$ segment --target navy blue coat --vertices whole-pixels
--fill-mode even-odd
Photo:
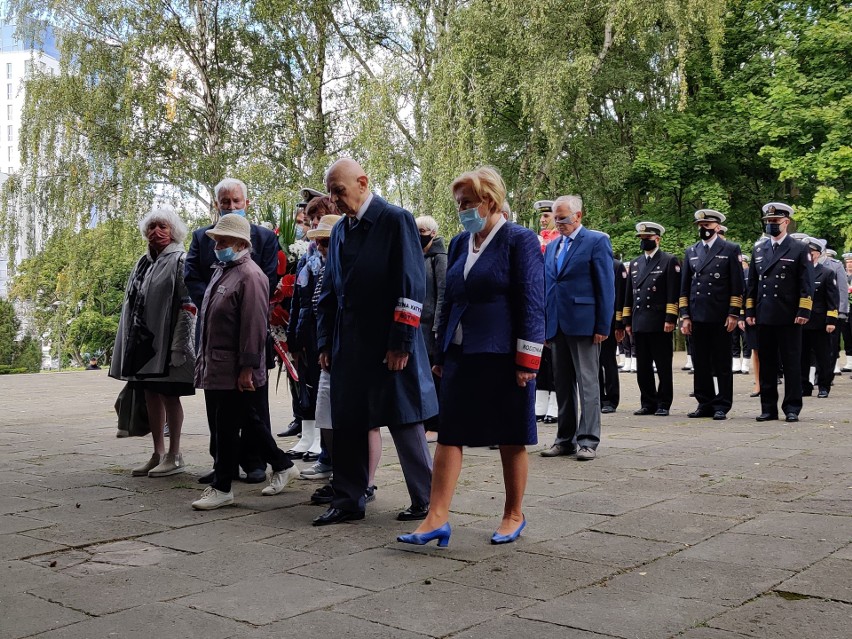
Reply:
[[[438,324],[438,351],[435,359],[440,363],[451,343],[458,324],[462,324],[463,338],[462,349],[463,353],[515,353],[516,366],[520,369],[536,372],[539,367],[541,350],[544,340],[543,266],[540,243],[536,234],[518,224],[506,223],[495,233],[488,248],[476,261],[465,280],[464,271],[470,238],[469,232],[463,232],[452,239],[448,252],[448,268],[443,304]]]
[[[581,227],[563,260],[562,268],[558,270],[556,254],[563,238],[556,238],[548,244],[544,254],[546,295],[546,338],[551,341],[560,330],[564,335],[575,336],[609,335],[612,327],[615,299],[615,284],[612,248],[609,239],[605,234]]]
[[[633,333],[664,332],[664,323],[676,323],[678,314],[678,304],[681,279],[681,268],[676,256],[657,249],[649,263],[643,254],[631,261],[628,266],[628,281],[625,291],[625,297],[622,320],[625,326],[631,326]]]
[[[318,349],[331,351],[331,403],[333,428],[362,429],[416,423],[437,415],[438,403],[420,323],[423,302],[426,294],[424,260],[417,228],[412,214],[375,196],[356,228],[350,230],[348,217],[342,218],[332,230],[321,294],[318,303]],[[398,372],[389,371],[385,359],[388,350],[409,352],[410,356],[406,369]]]
[[[809,318],[813,305],[814,279],[814,269],[809,250],[805,244],[786,235],[779,248],[773,252],[770,239],[756,245],[753,252],[748,277],[746,307],[746,316],[755,318],[757,324],[770,325],[792,325],[796,317]]]
[[[215,241],[206,235],[206,231],[214,227],[210,225],[193,232],[191,243],[185,262],[185,280],[191,299],[201,309],[205,291],[213,275],[212,267],[217,262],[214,251]],[[277,236],[271,231],[251,223],[251,237],[252,247],[251,258],[269,278],[269,295],[272,296],[277,288],[278,278],[277,270],[279,245]]]
[[[723,324],[729,315],[739,318],[743,304],[744,286],[741,251],[739,245],[717,237],[706,254],[702,240],[686,249],[682,271],[679,307],[681,317],[690,319],[695,322]]]

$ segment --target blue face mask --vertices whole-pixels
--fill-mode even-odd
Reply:
[[[471,208],[458,213],[459,220],[465,230],[472,234],[479,232],[485,227],[485,219],[480,216],[477,208]]]
[[[225,263],[230,262],[234,259],[235,253],[232,247],[228,247],[223,249],[214,249],[215,254],[218,260]]]
[[[305,231],[303,226],[299,225],[297,225],[295,231],[295,236],[297,240],[301,240],[305,235]]]
[[[246,217],[246,213],[245,209],[237,209],[233,210],[220,210],[220,215],[222,216],[230,214],[238,215],[242,217]]]

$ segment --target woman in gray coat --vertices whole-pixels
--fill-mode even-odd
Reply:
[[[161,477],[186,472],[180,449],[180,436],[184,416],[180,396],[194,395],[193,374],[195,365],[194,346],[194,329],[196,309],[191,300],[183,278],[185,253],[182,244],[188,229],[171,207],[153,210],[139,224],[140,231],[148,242],[148,250],[141,256],[128,281],[109,373],[111,377],[127,381],[138,389],[144,389],[150,428],[155,450],[149,461],[131,471],[133,476]],[[167,421],[170,429],[169,451],[165,451],[164,426]]]
[[[197,510],[210,510],[234,503],[234,498],[231,488],[232,470],[236,465],[240,430],[251,430],[257,446],[257,452],[264,464],[269,463],[273,471],[270,484],[261,491],[263,495],[279,494],[299,473],[285,453],[277,447],[271,433],[264,425],[269,423],[268,404],[256,390],[267,384],[267,374],[265,353],[269,300],[269,279],[251,258],[251,225],[243,216],[225,215],[206,234],[215,241],[215,271],[205,292],[199,322],[200,337],[195,377],[196,387],[204,389],[208,408],[208,415],[212,416],[211,430],[217,441],[213,482],[192,505]]]

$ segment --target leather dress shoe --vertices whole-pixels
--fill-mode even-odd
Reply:
[[[693,411],[686,414],[688,418],[703,418],[716,417],[712,411],[700,409],[697,409]]]
[[[293,450],[295,449],[291,449],[284,452],[284,454],[290,459],[293,460],[298,459],[302,459],[305,453],[303,452]]]
[[[820,390],[817,396],[819,398],[827,398],[829,395],[829,391],[825,389],[820,389]]]
[[[749,394],[749,397],[753,398],[761,396],[759,391],[756,392],[753,392]]]
[[[413,505],[403,511],[399,512],[396,518],[400,521],[412,521],[425,519],[428,514],[429,509],[428,505],[420,506],[415,506]]]
[[[313,526],[322,526],[336,524],[351,521],[364,519],[365,515],[363,511],[348,511],[337,508],[331,507],[324,513],[313,520]]]
[[[302,430],[302,425],[300,420],[294,419],[287,427],[285,430],[277,434],[278,437],[288,437],[295,436],[300,434]]]
[[[601,408],[601,413],[604,414],[608,414],[615,413],[617,409],[610,405],[606,405]]]
[[[569,456],[576,454],[576,450],[557,444],[553,444],[549,449],[541,451],[540,455],[544,457]]]
[[[759,422],[771,421],[778,420],[778,414],[762,413],[754,419]]]
[[[266,481],[267,477],[265,469],[253,469],[246,473],[245,483],[253,484],[256,483],[262,483]]]
[[[557,417],[551,416],[545,416],[543,420],[543,423],[548,424],[553,424],[557,422]]]
[[[798,422],[799,418],[797,414],[790,412],[792,413],[787,413],[785,419],[786,422]]]
[[[319,453],[305,452],[302,457],[302,461],[307,462],[316,462],[319,458]]]
[[[545,416],[546,415],[536,415],[536,422],[541,422],[544,420]]]
[[[654,410],[653,412],[650,408],[644,407],[641,408],[633,412],[634,415],[640,416],[649,415],[653,414]]]
[[[334,497],[334,491],[331,485],[328,484],[316,490],[311,496],[310,501],[314,504],[318,505],[331,503]]]
[[[719,421],[728,419],[727,418],[727,414],[723,411],[720,410],[715,412],[713,415],[713,419]]]
[[[669,416],[669,409],[662,408],[658,408],[654,414],[656,416]]]

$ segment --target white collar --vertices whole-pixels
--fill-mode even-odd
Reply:
[[[367,198],[361,206],[358,211],[356,215],[356,219],[360,221],[372,202],[373,196],[373,192],[370,192]]]
[[[582,223],[568,236],[561,235],[564,244],[565,240],[570,238],[572,241],[575,240],[578,234],[583,227]]]
[[[490,231],[488,235],[481,245],[476,253],[481,254],[490,243],[492,239],[502,226],[507,223],[506,219],[501,216]],[[474,243],[474,238],[475,234],[471,232],[469,242],[469,249],[471,253],[473,253]]]
[[[650,254],[643,252],[644,256],[649,259],[654,257],[654,256],[658,251],[659,250],[659,246],[657,246]]]
[[[718,234],[714,233],[712,237],[709,241],[706,241],[702,240],[703,244],[708,247],[712,247],[718,236]]]

